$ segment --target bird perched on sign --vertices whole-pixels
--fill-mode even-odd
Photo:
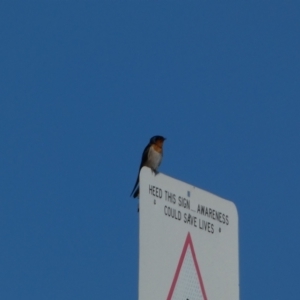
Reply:
[[[145,166],[150,168],[154,171],[153,172],[157,173],[158,168],[162,160],[163,152],[163,144],[166,139],[162,136],[153,136],[150,140],[148,144],[145,148],[143,152],[141,162],[137,179],[131,194],[135,199],[139,194],[139,174],[142,167]]]

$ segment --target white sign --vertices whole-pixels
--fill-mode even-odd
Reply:
[[[167,176],[161,173],[155,175],[149,168],[145,167],[140,172],[140,198],[139,211],[140,217],[139,248],[139,300],[239,300],[238,234],[238,217],[235,205],[231,202],[205,191]]]

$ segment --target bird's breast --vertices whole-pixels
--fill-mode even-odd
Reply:
[[[149,167],[154,170],[157,170],[161,162],[162,158],[162,153],[157,152],[153,147],[150,147],[148,156],[148,160],[146,164]]]

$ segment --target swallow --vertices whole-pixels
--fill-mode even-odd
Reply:
[[[145,166],[151,168],[154,173],[157,174],[158,172],[158,168],[161,163],[163,154],[163,144],[166,139],[162,136],[153,136],[150,140],[148,144],[145,148],[143,152],[140,166],[136,182],[132,191],[131,194],[135,199],[139,194],[139,174],[141,169]]]

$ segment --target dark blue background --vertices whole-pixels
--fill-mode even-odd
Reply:
[[[138,226],[137,201],[128,198],[136,178],[142,151],[151,136],[159,134],[167,137],[163,162],[160,170],[168,175],[192,184],[235,202],[239,210],[240,224],[240,265],[241,299],[296,299],[299,295],[300,260],[299,230],[300,226],[299,209],[299,152],[300,40],[299,1],[293,1],[213,1],[2,1],[0,5],[0,220],[0,299],[137,299],[138,261]]]

